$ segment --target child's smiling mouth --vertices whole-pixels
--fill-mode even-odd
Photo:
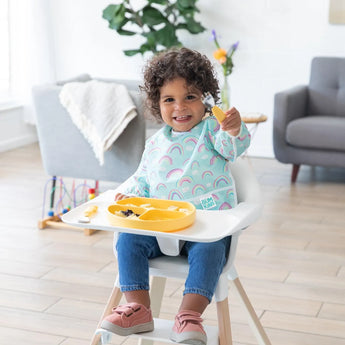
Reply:
[[[174,120],[180,122],[184,122],[188,121],[193,117],[190,115],[180,115],[182,116],[177,116],[173,117]]]

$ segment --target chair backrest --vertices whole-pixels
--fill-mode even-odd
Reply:
[[[332,116],[345,117],[345,58],[335,57],[316,57],[312,59],[309,87],[309,95],[308,114],[313,115]]]
[[[236,159],[235,163],[230,163],[230,167],[232,175],[235,181],[238,203],[245,202],[256,203],[261,204],[262,201],[260,187],[258,183],[257,179],[251,166],[248,157],[243,156]]]

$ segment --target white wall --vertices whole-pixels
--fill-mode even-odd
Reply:
[[[21,106],[13,106],[15,107],[10,107],[5,110],[0,109],[0,152],[6,151],[22,146],[24,146],[37,141],[37,137],[36,128],[23,122],[23,112]]]
[[[226,49],[235,41],[240,40],[239,48],[234,57],[235,68],[231,78],[231,87],[232,103],[242,112],[262,112],[269,117],[267,122],[260,125],[252,143],[249,154],[258,156],[273,157],[272,138],[273,97],[276,92],[298,84],[308,83],[310,63],[313,56],[345,56],[345,26],[337,26],[328,24],[328,0],[247,0],[243,1],[233,0],[199,0],[198,5],[201,12],[198,17],[209,31],[200,35],[182,35],[181,39],[186,46],[202,51],[214,61],[212,55],[215,46],[210,40],[210,30],[215,29],[222,37],[221,42]],[[121,49],[137,48],[138,39],[134,37],[119,36],[115,31],[108,29],[107,23],[102,17],[102,10],[113,1],[99,0],[50,0],[50,17],[53,28],[53,42],[57,79],[64,79],[86,72],[96,77],[137,79],[141,77],[141,70],[145,60],[139,56],[126,58]]]

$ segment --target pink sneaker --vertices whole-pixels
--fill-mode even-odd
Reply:
[[[196,345],[206,345],[207,341],[207,337],[203,327],[201,323],[202,321],[201,314],[193,311],[187,310],[183,310],[176,315],[175,319],[175,323],[171,332],[170,339],[178,343],[182,343]]]
[[[154,326],[151,309],[148,309],[144,306],[140,304],[136,303],[130,303],[113,308],[113,313],[109,315],[103,320],[100,327],[118,335],[127,336],[134,333],[138,333],[152,331],[154,328]]]

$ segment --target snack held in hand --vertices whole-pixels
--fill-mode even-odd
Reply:
[[[213,114],[217,119],[220,124],[223,120],[224,120],[226,116],[222,109],[217,106],[213,106],[212,108],[212,112]]]

